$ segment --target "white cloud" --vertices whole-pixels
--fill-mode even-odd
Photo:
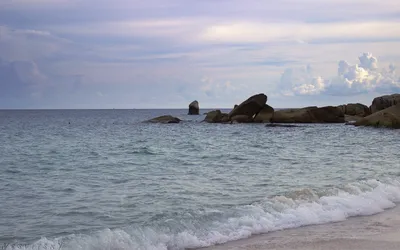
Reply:
[[[333,39],[338,40],[361,39],[400,39],[400,26],[398,21],[381,21],[351,22],[317,23],[297,23],[283,22],[279,23],[273,22],[258,22],[235,21],[222,24],[217,24],[206,27],[200,35],[200,39],[211,42],[224,43],[244,43],[284,41],[300,41],[305,42],[320,39]]]
[[[313,95],[317,94],[340,95],[353,95],[373,92],[392,93],[390,92],[400,91],[400,78],[397,77],[395,73],[395,68],[392,64],[386,69],[379,69],[378,64],[378,60],[369,53],[364,53],[359,58],[360,64],[351,65],[343,60],[338,63],[338,75],[327,80],[323,80],[323,78],[314,74],[309,65],[305,70],[304,68],[296,69],[286,69],[281,78],[280,85],[283,88],[282,95]]]
[[[325,88],[325,83],[322,77],[317,76],[313,76],[312,67],[308,66],[304,68],[294,68],[286,69],[282,75],[281,78],[279,87],[284,87],[283,94],[287,96],[296,95],[311,95],[320,94]]]

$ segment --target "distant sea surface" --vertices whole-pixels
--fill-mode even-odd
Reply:
[[[309,225],[329,223],[347,220],[351,217],[380,213],[400,202],[400,135],[398,130],[353,127],[340,124],[306,124],[291,128],[279,127],[267,127],[263,124],[203,124],[204,115],[188,116],[185,110],[10,110],[0,112],[0,248],[10,249],[140,249],[169,250],[206,247],[270,232]],[[171,114],[184,120],[179,124],[151,124],[141,122],[163,114]]]

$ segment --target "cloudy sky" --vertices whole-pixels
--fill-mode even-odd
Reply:
[[[362,102],[369,105],[375,96],[396,92],[400,92],[400,74],[396,74],[396,65],[400,66],[400,5],[397,0],[281,0],[277,1],[263,0],[145,0],[0,0],[0,108],[184,108],[196,98],[202,107],[230,107],[251,95],[262,92],[268,94],[268,103],[275,107],[291,107]]]

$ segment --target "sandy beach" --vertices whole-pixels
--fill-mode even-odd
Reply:
[[[291,249],[304,250],[345,250],[349,249],[354,250],[396,250],[400,249],[400,207],[396,207],[379,214],[368,216],[351,218],[345,221],[341,222],[303,227],[295,229],[290,229],[252,237],[247,239],[232,242],[212,247],[202,249],[204,250],[237,250],[241,249],[254,250],[264,249],[275,250],[287,250]]]

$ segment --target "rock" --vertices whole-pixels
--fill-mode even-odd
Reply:
[[[337,107],[329,106],[320,108],[316,107],[309,107],[298,109],[288,109],[275,111],[273,116],[270,122],[277,123],[345,123],[344,115],[341,109]]]
[[[232,123],[247,123],[252,122],[252,119],[250,118],[246,115],[237,115],[235,116],[234,116],[230,119]]]
[[[360,103],[349,103],[351,104],[342,105],[338,106],[342,111],[345,115],[354,116],[364,117],[370,115],[371,113],[369,107]]]
[[[381,110],[361,119],[354,124],[356,126],[369,126],[380,127],[393,128],[400,129],[400,103],[398,104],[390,107],[383,110]]]
[[[267,101],[267,96],[264,94],[259,94],[252,96],[243,102],[235,108],[229,113],[229,118],[231,118],[238,115],[245,115],[250,118],[248,119],[253,119],[264,107]]]
[[[370,107],[371,114],[385,109],[400,103],[400,94],[393,94],[391,95],[387,95],[379,97],[374,98],[371,106]]]
[[[165,124],[172,123],[179,123],[181,120],[178,118],[168,115],[163,115],[165,116],[160,116],[147,121],[147,122],[156,123],[161,123]]]
[[[263,108],[257,115],[254,119],[254,122],[264,123],[268,123],[270,122],[272,117],[274,113],[274,109],[270,106],[266,104],[265,105]]]
[[[193,102],[189,104],[189,108],[188,115],[199,115],[199,104],[197,100],[193,101]]]
[[[212,123],[216,123],[229,122],[229,119],[228,114],[223,113],[219,110],[216,110],[208,112],[204,120],[205,122]]]

